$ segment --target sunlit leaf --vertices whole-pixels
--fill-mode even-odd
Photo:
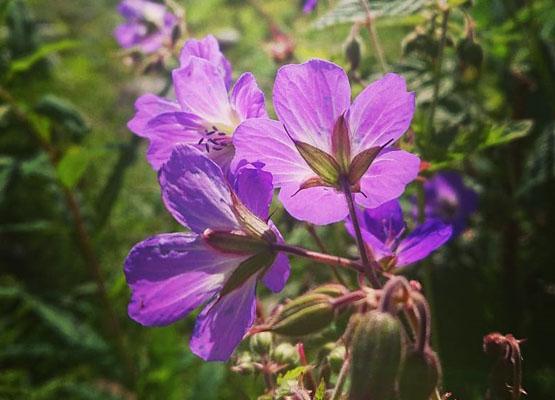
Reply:
[[[8,73],[8,77],[10,78],[17,74],[28,70],[35,64],[42,59],[54,53],[70,49],[77,47],[78,42],[73,40],[62,40],[57,42],[44,44],[31,54],[24,57],[13,60]]]

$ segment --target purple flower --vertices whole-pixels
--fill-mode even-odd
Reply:
[[[304,2],[303,11],[305,13],[310,13],[314,10],[318,3],[318,0],[307,0]]]
[[[357,212],[363,238],[376,260],[386,262],[388,269],[395,266],[400,267],[412,264],[424,258],[448,241],[452,233],[452,227],[437,219],[430,219],[418,226],[409,234],[404,236],[406,229],[401,208],[398,200],[392,200],[374,209],[367,209],[363,211]],[[346,221],[346,228],[350,235],[355,237],[352,221],[349,217]]]
[[[351,91],[347,75],[338,65],[322,60],[312,60],[303,64],[284,66],[278,71],[273,92],[273,99],[276,112],[281,122],[264,119],[250,119],[242,123],[237,130],[233,139],[236,150],[235,160],[262,161],[273,176],[275,185],[281,188],[279,198],[289,213],[296,218],[318,224],[327,224],[344,219],[348,213],[347,203],[341,190],[342,185],[349,184],[356,202],[365,207],[374,208],[401,195],[406,185],[416,177],[419,167],[419,159],[414,155],[391,146],[409,127],[414,111],[414,93],[407,92],[404,79],[391,73],[372,83],[350,104]]]
[[[123,0],[118,6],[118,11],[126,20],[126,22],[118,26],[114,32],[115,37],[121,47],[126,49],[135,47],[147,54],[155,52],[162,47],[166,45],[171,45],[173,32],[179,21],[178,17],[168,11],[164,5],[144,0]]]
[[[476,211],[477,207],[478,199],[476,192],[465,186],[461,175],[453,171],[445,171],[437,174],[424,183],[425,201],[425,214],[426,218],[437,218],[453,226],[453,236],[457,236],[465,229],[469,215]]]
[[[201,40],[191,40],[186,43],[180,57],[182,64],[180,68],[173,71],[173,83],[177,101],[166,100],[153,94],[145,94],[135,102],[136,114],[128,124],[129,129],[136,134],[149,140],[150,144],[147,154],[147,159],[156,171],[169,159],[175,143],[185,143],[196,147],[209,155],[211,159],[225,169],[229,165],[234,153],[231,138],[237,126],[242,122],[250,118],[267,117],[263,92],[258,87],[254,76],[250,73],[242,74],[228,93],[231,79],[231,68],[229,63],[219,50],[216,39],[210,35]]]
[[[272,178],[270,174],[251,164],[243,165],[227,181],[218,166],[198,150],[188,145],[177,145],[167,163],[160,169],[159,176],[163,201],[173,217],[192,232],[162,234],[149,238],[133,247],[125,262],[125,275],[132,292],[128,310],[130,317],[143,325],[160,326],[172,323],[184,317],[203,304],[204,310],[199,314],[190,343],[191,351],[205,360],[227,360],[253,323],[255,315],[255,294],[257,282],[261,279],[271,291],[278,292],[283,288],[288,277],[290,268],[287,257],[282,253],[276,254],[271,247],[271,243],[284,240],[271,222],[267,223],[269,206],[272,196]]]

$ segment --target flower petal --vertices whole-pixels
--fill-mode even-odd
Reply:
[[[312,223],[318,225],[325,225],[342,220],[348,215],[348,207],[344,195],[332,188],[326,187],[315,187],[302,190],[296,193],[299,188],[299,185],[287,185],[282,187],[279,194],[279,198],[285,208],[294,218]]]
[[[284,287],[290,275],[290,265],[288,257],[285,253],[279,252],[274,261],[262,279],[263,282],[268,289],[275,293],[280,292]],[[278,239],[278,243],[284,243],[283,237],[273,222],[269,220],[269,225],[276,235]]]
[[[236,152],[233,164],[237,165],[242,159],[251,162],[261,161],[264,165],[264,169],[272,173],[274,185],[278,187],[288,184],[299,184],[314,174],[299,153],[294,144],[283,128],[282,124],[277,121],[265,119],[249,119],[240,124],[234,133],[233,140]]]
[[[433,219],[425,222],[419,226],[398,245],[397,252],[397,266],[403,266],[408,265],[423,259],[450,239],[452,233],[452,229],[451,225],[446,225],[438,219]]]
[[[256,308],[255,296],[256,284],[256,274],[239,288],[206,306],[204,310],[198,316],[193,334],[190,341],[190,347],[193,353],[206,361],[227,361],[254,321]]]
[[[143,37],[147,33],[147,29],[144,25],[134,21],[121,24],[115,28],[114,32],[114,36],[116,40],[121,47],[125,49],[130,48],[136,45]]]
[[[348,123],[351,133],[353,154],[357,154],[366,149],[376,146],[382,146],[391,140],[396,141],[409,127],[414,113],[415,103],[415,93],[406,91],[406,83],[402,77],[393,73],[389,74],[367,86],[355,99],[348,112]]]
[[[302,64],[291,64],[280,68],[276,77],[273,94],[273,100],[276,112],[279,118],[285,125],[293,138],[312,145],[330,153],[331,135],[334,125],[339,116],[348,109],[350,102],[350,87],[348,78],[343,69],[337,65],[327,61],[314,59]]]
[[[252,73],[244,73],[239,78],[231,91],[230,97],[230,101],[233,108],[238,114],[240,119],[243,120],[250,118],[259,118],[268,117],[265,107],[265,98],[263,93],[258,86],[255,78]]]
[[[148,122],[153,118],[160,114],[165,113],[177,112],[180,111],[179,104],[165,99],[150,93],[148,93],[139,97],[135,103],[136,112],[133,118],[127,124],[128,128],[134,133],[142,137],[149,137],[151,133],[147,127]]]
[[[398,200],[394,199],[385,203],[378,207],[373,209],[365,209],[360,220],[361,228],[366,230],[379,239],[383,243],[396,239],[401,234],[405,227],[402,210]]]
[[[225,280],[237,265],[243,261],[245,256],[219,253],[207,245],[198,235],[190,233],[175,233],[171,234],[163,234],[149,238],[133,247],[125,261],[125,275],[132,292],[128,310],[130,317],[141,324],[149,326],[157,326],[169,324],[183,317],[215,295],[222,287]]]
[[[272,176],[269,172],[262,170],[260,165],[245,164],[236,172],[234,182],[234,191],[244,205],[257,216],[263,220],[268,220],[269,208],[272,200],[273,194]]]
[[[191,57],[189,61],[184,67],[174,70],[172,74],[176,96],[184,111],[194,114],[204,120],[214,124],[232,125],[231,116],[231,110],[224,79],[221,75],[216,66],[212,65],[209,61],[196,57]]]
[[[361,191],[365,194],[357,193],[354,198],[358,204],[368,208],[375,208],[388,201],[399,197],[405,189],[406,185],[416,178],[419,170],[420,161],[418,157],[412,154],[402,150],[385,150],[376,158],[364,176],[360,179]]]
[[[162,197],[167,208],[175,219],[195,232],[201,233],[208,228],[216,230],[232,230],[240,228],[231,207],[232,202],[229,188],[220,168],[198,150],[190,146],[179,144],[174,147],[170,160],[162,166],[159,175],[159,180],[162,191]]]
[[[230,88],[232,77],[232,68],[230,63],[220,50],[217,39],[212,35],[208,35],[202,39],[191,39],[187,40],[182,49],[179,57],[180,65],[185,66],[190,61],[191,57],[196,57],[204,59],[216,66],[219,72],[224,79],[226,88]]]
[[[371,250],[373,258],[378,261],[385,257],[390,256],[393,254],[390,248],[383,242],[368,231],[361,227],[361,234],[364,242],[367,247]],[[345,227],[350,236],[352,236],[356,241],[356,236],[352,222],[353,221],[349,218],[345,222]],[[359,221],[363,220],[359,217]]]

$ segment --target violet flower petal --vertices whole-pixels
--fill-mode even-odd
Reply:
[[[226,278],[237,265],[244,260],[245,256],[219,253],[208,246],[198,235],[190,233],[174,233],[157,235],[135,245],[127,257],[125,263],[125,275],[132,292],[128,310],[130,317],[143,325],[152,326],[167,325],[185,316],[201,304],[206,302],[221,289]]]
[[[164,164],[159,173],[159,180],[162,192],[162,197],[167,209],[175,219],[195,232],[201,233],[208,228],[215,230],[223,230],[230,231],[240,228],[232,210],[232,202],[229,188],[220,168],[198,150],[190,146],[179,144],[174,147],[170,160]]]
[[[288,256],[284,252],[279,252],[276,257],[273,263],[263,277],[262,280],[266,287],[275,293],[280,292],[284,287],[290,275],[290,265]],[[269,225],[276,235],[278,239],[278,243],[285,243],[283,237],[273,222],[269,220]]]
[[[136,100],[135,105],[136,112],[133,118],[127,124],[128,128],[134,133],[142,137],[150,137],[147,127],[148,122],[154,117],[162,113],[176,112],[181,111],[180,106],[176,102],[170,101],[150,93],[148,93],[141,96]]]
[[[361,217],[359,218],[361,229],[365,229],[382,242],[385,243],[397,238],[401,234],[405,227],[402,210],[398,198],[384,203],[379,207],[372,209],[366,209],[361,213]]]
[[[358,193],[354,196],[357,203],[367,208],[375,208],[388,201],[399,197],[405,189],[405,186],[416,178],[419,170],[420,161],[418,157],[412,154],[402,150],[385,150],[378,155],[360,181],[361,190],[364,194]]]
[[[391,248],[367,230],[361,227],[361,233],[364,243],[369,247],[372,252],[372,257],[378,261],[385,257],[393,255]],[[352,222],[350,218],[348,218],[345,223],[345,227],[350,236],[356,240],[356,236]],[[361,219],[359,217],[359,222]]]
[[[415,103],[415,93],[407,92],[405,80],[400,76],[389,72],[382,78],[368,85],[355,99],[348,112],[348,123],[352,137],[352,151],[354,155],[366,149],[376,146],[382,146],[391,140],[396,141],[409,127],[414,113]]]
[[[267,220],[269,215],[269,208],[272,200],[273,194],[272,176],[269,172],[265,171],[258,167],[251,164],[243,165],[236,173],[234,181],[234,191],[245,206],[257,216],[263,220]]]
[[[397,266],[405,266],[416,262],[424,258],[441,246],[450,239],[452,232],[452,227],[443,223],[438,219],[434,219],[425,222],[409,234],[399,245],[396,251],[397,255]]]
[[[232,68],[230,63],[220,50],[217,40],[213,35],[208,35],[202,39],[191,39],[187,40],[182,49],[179,57],[180,65],[185,66],[190,61],[191,57],[196,57],[204,59],[216,66],[219,72],[224,79],[226,88],[230,88],[232,77]]]
[[[287,211],[295,218],[304,221],[319,225],[324,225],[339,221],[345,218],[348,213],[348,208],[344,195],[332,188],[326,187],[315,187],[302,190],[297,193],[299,185],[286,185],[281,188],[279,198]]]
[[[197,318],[195,328],[190,341],[190,347],[193,353],[206,361],[227,361],[254,321],[256,308],[255,296],[257,276],[255,274],[239,288],[207,305]]]
[[[230,102],[233,108],[241,120],[245,120],[249,118],[259,118],[268,117],[265,107],[265,99],[264,94],[258,86],[255,78],[252,73],[247,72],[241,75],[236,82],[230,93]]]
[[[276,112],[279,118],[284,124],[293,138],[300,141],[305,142],[329,153],[331,152],[331,134],[337,118],[348,109],[350,102],[350,87],[348,77],[342,68],[335,64],[324,60],[313,59],[305,63],[287,65],[280,68],[276,77],[273,93],[273,100]]]

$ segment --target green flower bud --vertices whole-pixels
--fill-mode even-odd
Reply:
[[[284,306],[271,325],[271,331],[282,335],[291,336],[302,336],[314,333],[330,325],[333,321],[335,313],[331,297],[323,294],[313,293],[308,293],[288,303]]]
[[[350,374],[351,378],[350,400],[390,400],[394,398],[396,383],[401,361],[402,349],[401,327],[398,319],[390,314],[376,311],[372,311],[362,317],[355,330],[352,343],[352,354]]]
[[[272,342],[272,334],[269,332],[261,332],[254,335],[250,338],[250,348],[252,352],[262,355],[268,354],[271,352]]]
[[[350,62],[350,71],[355,71],[359,67],[361,59],[361,46],[360,39],[355,36],[350,36],[344,46],[344,52],[346,59]]]
[[[237,358],[235,365],[231,366],[232,371],[240,374],[245,375],[251,374],[255,372],[255,369],[251,355],[247,352],[242,352]]]
[[[419,352],[412,350],[406,355],[400,376],[399,383],[399,392],[401,400],[428,400],[437,386],[440,378],[440,364],[437,355],[431,349],[427,348],[423,352]]]
[[[288,343],[285,342],[278,345],[274,350],[272,354],[273,360],[279,364],[296,365],[299,361],[299,355],[297,351],[296,347]]]
[[[324,294],[330,296],[334,298],[339,297],[349,292],[347,288],[340,284],[329,283],[331,284],[326,284],[315,288],[310,291],[309,293],[317,293]]]
[[[327,358],[333,372],[339,372],[345,360],[346,356],[346,350],[345,346],[339,345],[334,348],[329,354]]]

